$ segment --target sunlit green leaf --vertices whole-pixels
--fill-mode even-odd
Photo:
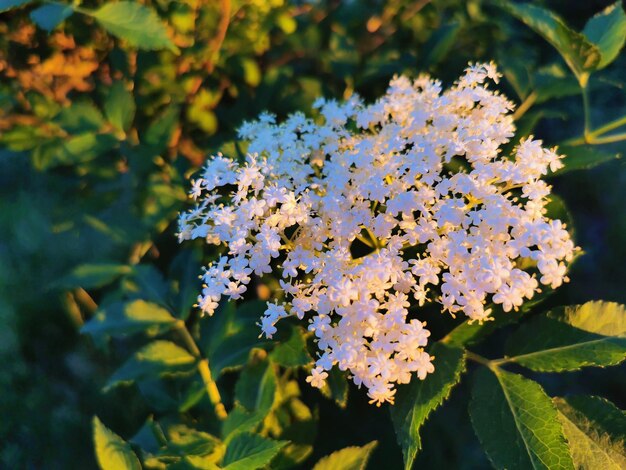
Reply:
[[[95,415],[93,421],[93,432],[96,456],[101,470],[140,470],[141,466],[137,457],[128,443],[119,436],[106,427]]]
[[[135,300],[130,302],[117,302],[98,311],[94,317],[82,327],[81,332],[95,335],[99,335],[103,334],[112,335],[118,334],[122,335],[135,333],[140,331],[155,334],[162,330],[172,326],[177,320],[165,309],[156,304],[142,300]]]
[[[626,359],[626,309],[620,304],[604,302],[590,302],[581,306],[558,309],[547,314],[538,316],[522,326],[511,338],[507,346],[506,362],[513,362],[537,371],[554,372],[577,369],[588,366],[606,366],[618,364]]]
[[[86,264],[80,265],[73,270],[69,275],[64,277],[55,283],[56,286],[68,288],[82,287],[87,289],[94,288],[99,288],[111,283],[121,276],[131,272],[131,266],[120,264],[95,263],[93,264]]]
[[[186,373],[192,370],[196,360],[191,354],[184,349],[169,341],[162,340],[158,340],[150,343],[138,351],[116,371],[107,383],[106,388],[110,388],[119,384],[131,382],[145,378],[149,378],[180,373]]]
[[[178,52],[178,48],[173,43],[169,37],[165,27],[153,9],[139,3],[127,1],[106,3],[98,9],[90,13],[107,31],[132,45],[142,49],[168,49],[174,52]]]
[[[238,433],[228,443],[222,463],[222,467],[227,470],[255,470],[259,468],[266,467],[287,443],[284,441],[276,441],[265,438],[257,434],[245,433]]]
[[[377,441],[373,441],[362,447],[348,447],[335,452],[319,460],[313,468],[313,470],[364,470],[371,453],[377,445]]]
[[[104,104],[104,110],[109,121],[120,131],[127,131],[130,127],[133,121],[135,113],[135,103],[133,95],[126,88],[123,82],[117,80],[111,87]]]
[[[566,398],[554,398],[553,401],[557,407],[565,435],[568,441],[574,464],[577,468],[592,470],[620,470],[626,468],[626,448],[624,444],[626,437],[626,413],[607,400],[599,397],[587,396],[575,396]]]
[[[597,46],[600,52],[601,58],[596,68],[600,69],[605,67],[615,60],[624,44],[626,37],[626,15],[623,9],[622,0],[620,0],[615,3],[593,17],[586,23],[583,32],[588,39]]]
[[[574,469],[573,464],[556,409],[539,384],[522,376],[498,369],[492,370],[482,368],[475,374],[472,392],[472,397],[469,409],[473,426],[482,445],[494,467],[501,469],[519,470],[536,469]]]

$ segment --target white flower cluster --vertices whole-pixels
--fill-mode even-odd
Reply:
[[[210,316],[223,296],[239,299],[253,275],[280,272],[284,303],[270,303],[259,324],[267,338],[275,334],[277,321],[290,315],[306,321],[317,339],[319,355],[308,382],[321,388],[332,366],[348,372],[357,385],[364,384],[373,403],[393,402],[395,383],[409,383],[414,372],[422,380],[435,369],[425,349],[430,333],[415,315],[425,302],[439,302],[445,312],[462,312],[473,321],[489,320],[488,303],[500,304],[505,312],[517,308],[539,291],[539,283],[556,288],[565,280],[566,263],[572,259],[575,248],[563,223],[545,217],[550,188],[540,177],[563,166],[558,155],[531,138],[520,143],[509,158],[499,150],[514,134],[511,101],[488,89],[487,80],[499,77],[493,64],[470,65],[454,86],[444,92],[440,82],[424,76],[412,81],[404,77],[393,78],[386,95],[368,106],[356,96],[343,103],[320,99],[314,105],[321,115],[315,120],[296,113],[279,125],[273,116],[264,115],[240,128],[240,138],[250,142],[245,163],[218,155],[209,160],[190,193],[198,205],[180,217],[180,240],[203,238],[209,243],[226,245],[228,253],[207,267],[199,307]]]

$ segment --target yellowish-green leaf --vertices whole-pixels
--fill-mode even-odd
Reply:
[[[225,454],[222,463],[222,467],[226,470],[253,470],[266,467],[287,443],[286,441],[276,441],[265,438],[257,434],[243,432],[237,434],[228,442]]]
[[[84,325],[80,332],[94,335],[108,334],[106,335],[123,334],[130,334],[142,331],[147,331],[150,333],[157,333],[166,328],[173,326],[177,320],[165,309],[156,304],[142,300],[136,300],[128,302],[117,302],[106,307],[98,311],[92,319]]]
[[[618,364],[626,359],[626,310],[619,304],[604,302],[590,302],[581,306],[562,308],[534,318],[519,329],[510,339],[506,349],[507,355],[503,362],[514,362],[537,371],[548,372],[555,372],[578,369],[587,366],[608,366]]]
[[[110,33],[138,48],[151,50],[168,49],[176,53],[180,52],[169,37],[165,26],[161,21],[155,11],[151,8],[136,2],[126,1],[107,2],[97,10],[89,13]]]
[[[140,470],[141,466],[137,457],[127,442],[104,425],[96,415],[93,419],[93,432],[96,456],[99,465],[102,470]]]
[[[313,470],[364,470],[371,453],[377,445],[377,441],[373,441],[366,445],[361,447],[348,447],[335,452],[319,460],[313,468]]]
[[[557,397],[553,399],[559,413],[559,418],[563,426],[565,435],[568,441],[574,463],[577,468],[589,470],[621,470],[626,468],[626,413],[607,400],[599,397],[587,396],[576,396],[567,398],[561,398]]]
[[[127,383],[146,378],[154,378],[166,375],[172,375],[190,372],[195,364],[196,359],[188,352],[184,349],[169,341],[159,340],[150,343],[138,351],[116,371],[107,383],[106,389],[123,383]]]
[[[127,90],[123,82],[117,81],[112,86],[104,104],[104,109],[108,120],[120,131],[127,131],[132,124],[136,110],[135,103],[132,93]]]

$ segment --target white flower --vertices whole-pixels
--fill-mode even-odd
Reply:
[[[435,368],[425,349],[430,333],[408,308],[436,301],[451,315],[462,313],[472,321],[488,321],[492,310],[486,306],[495,302],[505,311],[516,310],[539,290],[539,283],[556,288],[566,280],[566,267],[576,249],[563,223],[544,216],[551,189],[540,177],[563,166],[559,156],[532,138],[523,139],[509,157],[499,150],[515,135],[510,101],[489,89],[486,81],[500,78],[494,64],[474,64],[445,92],[440,83],[423,75],[413,82],[405,77],[393,78],[385,95],[369,106],[355,96],[345,103],[321,99],[314,104],[322,119],[312,120],[296,113],[280,124],[268,113],[240,127],[240,137],[249,141],[247,161],[239,164],[219,154],[210,160],[192,186],[191,195],[198,205],[180,218],[179,240],[199,238],[226,246],[225,255],[207,267],[198,307],[211,316],[223,296],[236,300],[244,294],[252,274],[276,273],[284,294],[284,305],[270,302],[259,323],[263,335],[271,338],[280,319],[292,315],[307,323],[317,342],[319,357],[307,381],[316,387],[322,387],[332,367],[348,371],[355,384],[365,386],[373,403],[393,402],[396,383],[408,383],[414,376],[424,380]]]

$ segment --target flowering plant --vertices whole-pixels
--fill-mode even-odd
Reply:
[[[605,298],[626,303],[624,168],[618,158],[626,124],[624,90],[626,18],[621,1],[597,13],[593,1],[562,9],[565,19],[533,2],[505,0],[429,1],[157,0],[90,1],[0,0],[0,163],[3,176],[0,257],[0,356],[6,366],[0,369],[0,468],[54,468],[247,470],[308,468],[329,470],[419,468],[581,469],[626,469],[626,420],[622,369],[597,371],[626,361],[626,308]]]
[[[566,263],[573,259],[575,248],[563,222],[545,217],[550,188],[541,177],[563,166],[555,149],[544,149],[539,141],[528,138],[519,143],[509,156],[501,151],[516,131],[510,113],[514,104],[488,88],[488,81],[500,78],[494,63],[470,65],[452,88],[443,92],[441,83],[424,75],[413,82],[405,77],[394,77],[385,96],[368,106],[355,96],[344,103],[319,99],[313,106],[321,112],[318,121],[296,113],[280,124],[267,114],[241,127],[239,135],[250,143],[245,161],[239,163],[220,154],[210,159],[193,185],[191,195],[198,205],[181,216],[179,240],[203,238],[210,244],[226,244],[226,253],[205,269],[199,307],[212,316],[222,296],[240,300],[252,276],[280,270],[284,302],[269,302],[260,322],[262,333],[269,338],[277,331],[276,322],[290,315],[306,321],[316,338],[319,356],[307,382],[321,389],[332,367],[349,372],[356,385],[364,384],[373,403],[394,402],[395,384],[409,383],[414,373],[422,380],[434,371],[433,358],[424,351],[430,333],[410,307],[438,301],[444,312],[465,314],[471,323],[491,320],[489,304],[499,305],[508,313],[539,292],[541,283],[555,289],[566,279]]]

